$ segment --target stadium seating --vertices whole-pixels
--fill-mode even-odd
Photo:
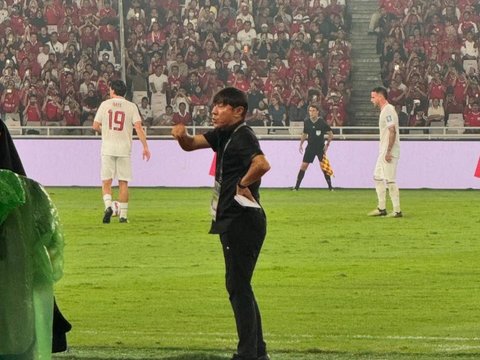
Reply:
[[[464,127],[463,114],[471,111],[472,104],[479,101],[480,95],[478,65],[478,25],[480,25],[479,6],[470,1],[413,2],[409,1],[378,1],[379,11],[373,14],[369,29],[377,34],[377,51],[381,60],[382,79],[393,99],[397,99],[400,93],[405,93],[404,101],[409,114],[413,115],[415,111],[414,102],[420,99],[422,109],[426,110],[426,105],[433,98],[441,99],[447,115],[450,111],[447,123],[449,127]],[[455,99],[454,103],[445,101],[448,94],[452,94]],[[403,82],[403,90],[398,89]],[[395,77],[395,84],[391,83]],[[441,75],[436,78],[436,73]]]
[[[117,2],[79,0],[48,3],[15,3],[7,7],[8,15],[0,19],[0,32],[5,40],[1,44],[0,67],[2,71],[0,90],[7,99],[3,101],[2,114],[17,114],[23,126],[37,127],[46,126],[50,122],[65,126],[85,126],[85,133],[90,133],[91,116],[108,92],[108,80],[122,77],[122,70],[126,73],[129,99],[139,103],[143,96],[148,96],[155,118],[163,117],[166,105],[172,105],[175,112],[179,93],[183,96],[192,114],[195,107],[207,105],[211,95],[221,87],[236,86],[250,94],[249,113],[259,108],[260,101],[268,106],[273,95],[278,97],[287,110],[286,127],[292,121],[303,121],[307,104],[318,99],[326,115],[332,110],[331,92],[340,96],[341,110],[347,113],[350,72],[349,57],[348,25],[345,21],[345,3],[341,1],[321,1],[319,6],[312,6],[310,1],[284,1],[264,0],[258,1],[198,0],[135,0],[123,2],[124,20],[124,33],[120,33]],[[165,84],[164,92],[153,91],[152,83]],[[125,68],[121,67],[121,53],[125,54]],[[121,35],[125,40],[125,49],[121,47]],[[11,93],[7,89],[10,82],[14,85]],[[156,67],[161,67],[160,75],[155,74]],[[56,102],[50,100],[59,96]]]

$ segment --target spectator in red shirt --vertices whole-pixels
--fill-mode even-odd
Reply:
[[[465,38],[465,34],[469,32],[478,33],[478,29],[477,25],[473,19],[472,20],[471,12],[467,10],[467,11],[464,12],[457,30],[459,35],[460,35]]]
[[[81,46],[83,49],[88,48],[96,49],[97,39],[97,30],[98,28],[92,24],[87,22],[87,23],[79,28],[80,32],[80,42]]]
[[[438,99],[443,101],[445,97],[446,86],[444,84],[440,76],[441,75],[439,71],[435,71],[433,75],[433,77],[429,85],[429,92],[428,96],[430,100],[434,99]]]
[[[150,27],[150,31],[146,34],[146,46],[150,46],[154,43],[158,43],[159,45],[163,47],[166,41],[166,35],[165,31],[161,28],[159,23],[154,19],[152,19],[152,23]]]
[[[465,122],[465,126],[470,127],[480,127],[480,107],[478,103],[479,102],[474,102],[471,104],[471,108],[466,108],[464,115]],[[480,133],[480,129],[469,129],[468,132],[471,133]]]
[[[40,106],[37,100],[37,96],[34,94],[30,94],[28,97],[27,103],[23,112],[23,117],[25,126],[40,126],[42,123],[42,119]],[[28,134],[28,129],[27,132]]]
[[[274,65],[276,69],[276,72],[279,78],[282,78],[287,79],[290,74],[289,68],[285,65],[284,61],[278,57],[276,57],[274,61]]]
[[[97,4],[96,6],[96,1],[84,0],[81,1],[80,12],[80,16],[84,18],[92,17],[96,15],[98,11]]]
[[[42,107],[42,112],[44,121],[44,125],[49,126],[58,126],[62,125],[63,115],[63,106],[59,95],[56,94],[52,96],[48,96]]]
[[[325,119],[326,123],[332,127],[340,127],[344,125],[346,121],[345,115],[344,115],[339,111],[339,107],[335,105],[330,107]]]
[[[22,61],[19,67],[18,74],[23,81],[26,77],[31,78],[32,76],[39,77],[41,73],[41,69],[39,65],[36,61],[32,62],[31,63],[29,57],[25,57]]]
[[[187,126],[192,125],[192,117],[189,111],[187,111],[187,104],[184,102],[180,102],[178,111],[174,113],[172,120],[172,124],[176,125],[179,124],[183,124]]]
[[[303,49],[303,44],[301,40],[296,40],[290,50],[287,56],[288,58],[288,62],[289,66],[291,66],[296,63],[299,62],[301,63],[306,61],[307,57],[306,54]]]
[[[468,83],[464,72],[462,71],[463,72],[458,72],[454,77],[452,85],[453,85],[454,91],[454,95],[457,101],[457,102],[465,104]]]
[[[81,112],[80,107],[77,101],[72,98],[68,96],[65,100],[65,104],[63,108],[63,119],[66,126],[81,126],[81,120],[80,122]],[[81,129],[73,129],[68,131],[68,133],[73,134],[81,134]]]
[[[459,114],[463,113],[464,109],[464,106],[462,102],[458,102],[455,97],[453,93],[453,87],[452,89],[451,87],[447,89],[446,98],[444,104],[445,114],[445,118],[448,119],[450,114]]]
[[[344,7],[344,6],[338,3],[338,0],[330,0],[330,4],[326,6],[325,10],[328,15],[336,14],[337,15],[343,17]]]
[[[49,29],[49,32],[57,31],[57,26],[59,22],[62,18],[60,11],[60,9],[56,6],[54,2],[50,0],[46,0],[43,13],[44,15],[44,19]]]
[[[101,40],[109,42],[114,50],[118,50],[119,48],[119,42],[118,44],[119,36],[118,31],[114,26],[113,24],[109,23],[106,24],[108,25],[101,25],[98,30],[98,34],[100,39]]]
[[[29,41],[25,41],[22,48],[18,50],[16,54],[16,58],[17,62],[21,63],[22,62],[24,58],[29,57],[31,61],[34,55],[32,53],[31,44]]]
[[[239,89],[245,92],[249,91],[250,85],[250,84],[249,80],[245,77],[245,73],[243,70],[239,69],[233,74],[233,80],[232,78],[231,86]]]
[[[115,9],[112,8],[112,5],[110,0],[105,0],[104,3],[104,7],[99,10],[98,15],[100,19],[105,19],[105,21],[109,21],[114,19],[117,17],[117,13]]]
[[[10,25],[12,29],[13,33],[19,36],[23,36],[25,32],[25,19],[22,15],[20,11],[20,9],[18,5],[13,5],[11,9],[10,20]]]
[[[97,89],[102,101],[107,99],[109,94],[109,83],[108,76],[106,72],[102,72],[99,77],[98,81],[97,82]]]

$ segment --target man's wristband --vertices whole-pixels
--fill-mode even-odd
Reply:
[[[241,189],[245,189],[249,186],[247,186],[241,184],[241,180],[239,180],[237,184],[237,186]]]

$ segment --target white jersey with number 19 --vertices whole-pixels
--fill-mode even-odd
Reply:
[[[102,102],[96,114],[94,121],[101,123],[102,143],[101,154],[113,156],[124,157],[131,155],[132,137],[133,129],[136,122],[141,121],[141,117],[137,105],[123,98],[113,98]]]

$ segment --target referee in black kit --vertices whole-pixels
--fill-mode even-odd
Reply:
[[[305,120],[299,148],[299,152],[303,154],[303,145],[306,139],[307,140],[307,144],[300,169],[297,178],[296,185],[292,190],[298,190],[304,177],[305,173],[308,168],[309,164],[313,163],[316,156],[321,163],[324,154],[326,153],[333,138],[333,133],[331,128],[320,116],[320,112],[318,106],[314,104],[310,104],[308,108],[309,118]],[[333,189],[330,176],[322,169],[330,191],[333,191]],[[325,145],[325,135],[327,135],[327,142]]]
[[[217,153],[215,183],[211,204],[212,222],[210,233],[219,234],[222,245],[226,269],[226,286],[234,313],[239,340],[236,353],[231,360],[269,360],[263,336],[260,312],[251,285],[251,281],[257,260],[266,234],[266,218],[263,210],[259,205],[259,189],[261,177],[269,170],[270,166],[261,149],[253,130],[245,124],[245,116],[248,108],[246,94],[235,88],[226,88],[219,91],[213,98],[212,120],[215,128],[204,134],[191,136],[187,133],[184,125],[176,125],[172,130],[172,136],[176,139],[183,150],[190,151],[205,148],[210,148]],[[235,199],[237,194],[243,196],[243,206]]]

